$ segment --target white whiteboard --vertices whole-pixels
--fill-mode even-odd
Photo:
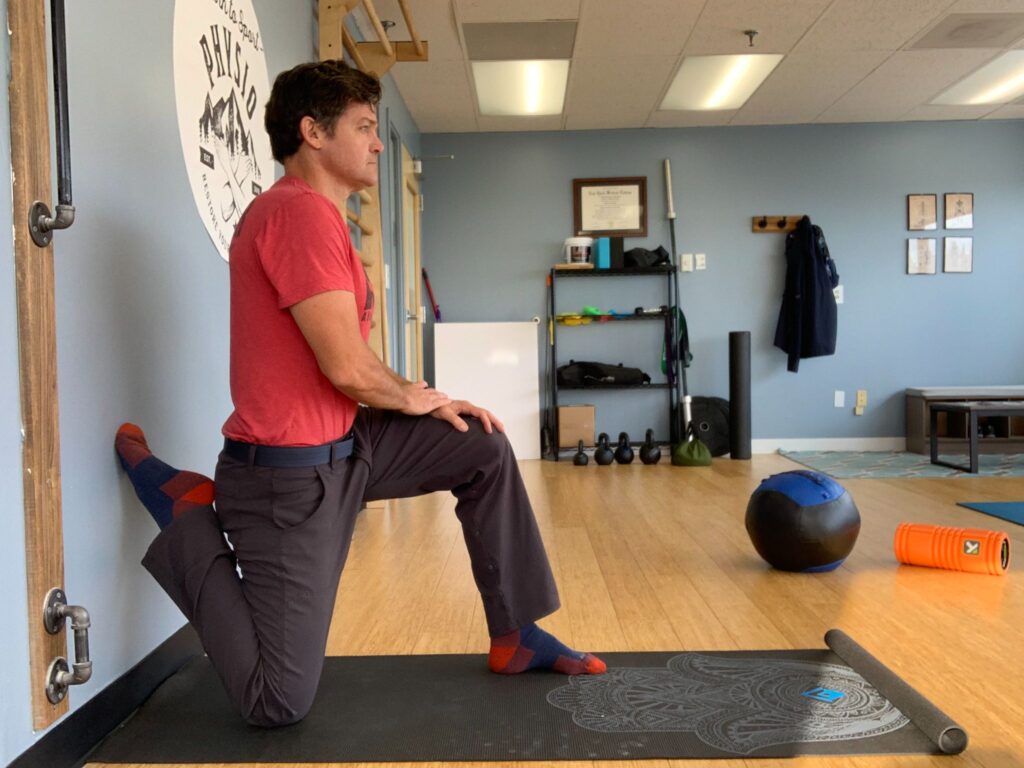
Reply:
[[[505,424],[505,431],[518,459],[540,459],[540,404],[538,358],[539,325],[534,322],[504,322],[500,323],[439,323],[434,326],[436,388],[454,399],[465,399],[494,413]]]

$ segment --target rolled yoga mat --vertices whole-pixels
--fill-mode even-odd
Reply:
[[[604,675],[570,677],[541,671],[508,676],[489,673],[484,655],[327,657],[314,706],[303,722],[283,728],[263,729],[246,725],[230,703],[208,659],[199,656],[163,684],[142,707],[89,756],[90,763],[230,763],[627,760],[870,754],[934,754],[967,746],[962,730],[841,632],[829,633],[834,650],[601,653],[610,670]]]
[[[730,458],[735,459],[750,460],[752,455],[751,438],[751,414],[750,331],[735,331],[729,333],[729,354]]]
[[[958,754],[966,749],[968,742],[967,732],[948,716],[896,675],[844,632],[837,629],[830,629],[825,636],[825,641],[832,651],[857,672],[919,727],[944,754]]]

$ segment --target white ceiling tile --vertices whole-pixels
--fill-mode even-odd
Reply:
[[[941,91],[993,57],[993,52],[986,50],[925,50],[921,51],[899,51],[893,55],[828,109],[818,120],[825,122],[857,122],[865,120],[896,121],[916,106],[926,103]]]
[[[432,63],[410,62],[396,64],[391,73],[401,95],[421,131],[428,131],[427,122],[441,115],[446,115],[445,124],[449,126],[458,123],[464,123],[464,130],[473,130],[476,126],[475,97],[467,75],[465,61],[441,61]],[[421,116],[425,119],[421,125]],[[455,130],[450,127],[445,130]]]
[[[454,0],[458,18],[461,23],[474,22],[512,22],[575,19],[579,17],[580,0]],[[440,4],[442,0],[427,0]]]
[[[796,47],[795,51],[889,50],[894,51],[900,48],[912,37],[943,15],[951,0],[861,0],[834,0]]]
[[[615,56],[597,59],[576,58],[572,63],[570,81],[566,101],[567,129],[602,127],[621,127],[642,125],[648,115],[657,105],[663,86],[676,65],[676,56],[627,58]]]
[[[416,118],[417,126],[422,133],[468,133],[477,132],[477,128],[475,116],[455,115],[442,110],[438,112],[418,114]]]
[[[1024,0],[956,0],[946,12],[953,13],[1005,12],[1024,12]]]
[[[811,122],[883,62],[890,55],[884,51],[841,51],[808,51],[789,54],[735,116],[730,124],[745,125]]]
[[[577,36],[575,55],[591,59],[607,56],[678,56],[687,40],[706,0],[636,0],[630,3],[619,0],[588,0],[583,6]]]
[[[991,105],[944,105],[922,104],[912,109],[900,118],[903,121],[943,121],[966,120],[977,120],[992,112],[993,108]]]
[[[752,53],[787,53],[833,0],[773,0],[769,3],[762,0],[708,0],[684,50],[686,56],[702,55]],[[742,31],[753,28],[758,31],[751,49],[747,37]]]
[[[1004,105],[986,115],[984,119],[1011,119],[1024,120],[1024,105],[1013,104]]]
[[[514,132],[537,131],[556,131],[562,128],[563,117],[558,115],[550,116],[510,117],[481,116],[478,118],[479,130],[487,132]]]
[[[659,111],[652,113],[644,127],[657,128],[684,127],[719,126],[727,125],[737,112],[733,110],[713,111]]]

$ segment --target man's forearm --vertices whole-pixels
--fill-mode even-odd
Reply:
[[[335,387],[354,400],[369,406],[400,411],[408,405],[406,388],[409,382],[384,365],[368,347],[363,347],[359,355],[359,359],[353,362],[351,373],[339,381],[334,382]]]

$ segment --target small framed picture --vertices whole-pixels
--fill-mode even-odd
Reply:
[[[973,237],[944,237],[944,258],[943,271],[947,273],[971,273],[973,269]]]
[[[937,226],[937,194],[908,194],[907,199],[907,229],[914,231],[935,230]]]
[[[973,193],[946,193],[944,197],[945,209],[945,229],[973,229]]]
[[[907,243],[907,275],[926,274],[936,274],[936,238],[908,238]]]

